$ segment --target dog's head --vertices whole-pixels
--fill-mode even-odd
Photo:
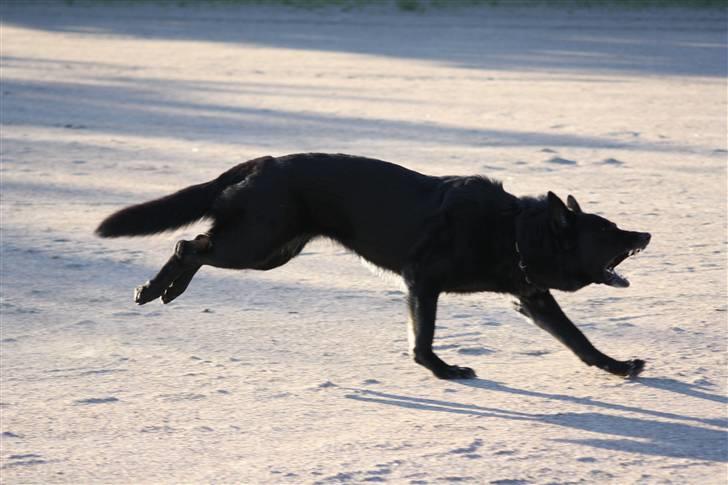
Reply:
[[[529,243],[528,258],[524,261],[527,276],[539,286],[568,291],[574,291],[593,283],[598,283],[621,288],[629,286],[629,281],[614,269],[627,258],[645,249],[652,237],[649,233],[626,231],[618,228],[616,224],[600,216],[583,212],[575,198],[569,194],[566,205],[556,194],[549,192],[546,199],[545,215],[542,207],[540,216],[541,228],[539,232],[543,239],[539,244]],[[521,227],[519,234],[525,233]]]

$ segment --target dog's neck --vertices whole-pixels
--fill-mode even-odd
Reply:
[[[524,261],[521,253],[519,247],[517,239],[515,242],[515,247],[516,255],[518,260],[517,263],[518,267],[523,275],[527,284],[534,285],[533,281],[529,277],[527,271],[527,267]]]
[[[548,286],[538,282],[539,277],[533,278],[533,271],[529,270],[527,261],[533,261],[533,254],[532,241],[522,239],[523,235],[529,231],[535,233],[532,237],[539,239],[542,245],[545,235],[546,225],[543,219],[545,216],[545,201],[542,199],[522,198],[521,201],[520,212],[516,217],[515,238],[514,245],[517,264],[527,286],[533,289],[543,291],[548,290]],[[539,268],[536,268],[536,274],[539,274]]]

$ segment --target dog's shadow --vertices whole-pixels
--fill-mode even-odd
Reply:
[[[726,431],[728,420],[703,418],[647,409],[592,399],[520,389],[485,379],[455,381],[465,386],[478,388],[492,392],[503,392],[528,397],[558,401],[611,411],[619,411],[643,417],[631,417],[595,411],[581,412],[562,412],[551,414],[530,413],[449,401],[399,395],[364,389],[348,389],[347,398],[359,401],[402,407],[419,411],[440,412],[508,420],[538,422],[597,433],[605,436],[589,439],[553,438],[557,442],[578,444],[613,450],[676,458],[685,458],[728,463],[728,448],[726,444]],[[692,385],[671,379],[648,378],[635,381],[648,386],[723,403],[727,401],[723,396],[711,394]]]
[[[685,383],[671,378],[663,378],[641,377],[634,382],[641,385],[684,395],[695,398],[713,401],[724,404],[728,404],[728,399],[726,396],[709,393],[704,387],[694,384]]]
[[[712,426],[728,428],[728,419],[714,419],[689,416],[668,412],[645,409],[640,407],[623,405],[601,401],[590,398],[584,398],[561,394],[546,393],[510,387],[494,380],[478,379],[456,381],[462,385],[494,391],[503,392],[544,399],[561,401],[607,409],[637,413],[657,417],[685,421],[691,421]],[[686,395],[692,397],[728,404],[728,399],[723,395],[711,394],[701,387],[668,378],[639,378],[629,382],[630,384],[641,385]]]

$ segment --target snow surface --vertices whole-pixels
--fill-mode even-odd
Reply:
[[[4,483],[497,483],[725,483],[728,455],[726,402],[726,13],[712,10],[565,10],[528,8],[460,9],[410,14],[383,7],[351,11],[155,6],[67,6],[63,3],[3,2],[0,35],[2,54],[2,345],[0,475]],[[475,367],[479,380],[439,381],[407,357],[404,296],[396,282],[371,275],[353,256],[328,242],[313,243],[289,265],[268,273],[202,269],[184,296],[170,305],[133,306],[131,289],[157,272],[179,238],[194,236],[203,226],[147,239],[99,240],[91,232],[112,210],[212,178],[233,164],[253,157],[307,151],[343,152],[387,159],[430,174],[486,174],[504,181],[506,189],[517,194],[574,193],[584,209],[607,215],[624,227],[653,233],[650,248],[620,266],[633,284],[628,290],[594,286],[574,294],[556,294],[566,311],[601,350],[618,358],[641,357],[649,362],[642,378],[630,382],[584,366],[555,340],[514,312],[508,299],[497,295],[446,296],[441,303],[436,348],[447,362]]]

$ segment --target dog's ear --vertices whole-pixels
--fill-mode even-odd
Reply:
[[[582,210],[579,205],[577,201],[572,195],[568,195],[567,200],[567,207],[571,210],[576,213],[582,213]]]
[[[561,199],[557,195],[550,191],[549,191],[547,196],[549,220],[552,227],[557,230],[562,230],[567,228],[569,224],[569,211]]]

